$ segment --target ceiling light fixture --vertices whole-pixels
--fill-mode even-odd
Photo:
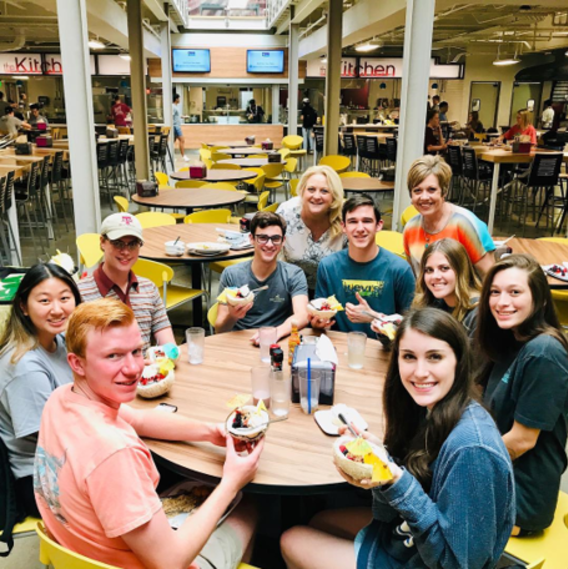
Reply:
[[[500,58],[500,50],[501,44],[498,45],[497,55],[496,59],[493,61],[493,65],[498,66],[507,66],[514,65],[520,63],[520,61],[517,57],[517,53],[516,49],[513,58],[510,57],[503,59]]]
[[[131,61],[131,56],[129,54],[125,53],[120,53],[119,56],[121,58],[124,60],[129,61]]]
[[[92,39],[88,41],[88,46],[92,49],[103,49],[107,46],[106,45],[100,41],[95,39]]]
[[[370,52],[375,50],[382,46],[379,45],[381,44],[374,44],[370,42],[368,42],[355,46],[355,51],[360,52]]]
[[[23,75],[15,75],[11,77],[16,80],[28,80],[29,78],[29,76]]]

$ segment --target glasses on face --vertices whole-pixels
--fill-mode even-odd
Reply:
[[[115,240],[110,240],[111,245],[116,249],[121,251],[126,248],[130,251],[135,251],[141,247],[142,243],[137,239],[133,240],[129,242],[126,242],[119,239]]]
[[[271,240],[274,245],[279,245],[281,244],[283,240],[283,236],[279,235],[271,235],[273,236],[262,234],[257,234],[259,235],[255,235],[255,237],[256,241],[260,244],[267,244],[269,240],[270,242]]]

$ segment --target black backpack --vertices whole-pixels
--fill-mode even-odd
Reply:
[[[12,533],[14,526],[24,520],[26,516],[23,506],[17,496],[15,489],[15,479],[11,470],[8,455],[8,451],[2,439],[0,437],[0,529],[3,533],[0,537],[0,542],[5,543],[8,551],[0,551],[0,557],[7,557],[10,553],[14,544]]]

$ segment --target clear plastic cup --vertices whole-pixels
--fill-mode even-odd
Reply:
[[[362,332],[355,331],[353,332],[349,332],[347,337],[348,343],[348,364],[351,369],[362,369],[364,364],[366,342],[367,340],[367,335]]]
[[[188,355],[189,363],[195,365],[203,363],[204,355],[204,349],[205,329],[198,327],[193,327],[186,330],[186,339],[188,347]]]
[[[259,331],[259,337],[260,355],[261,361],[266,363],[270,363],[270,354],[269,350],[271,345],[277,342],[277,332],[276,327],[261,327]]]
[[[299,369],[300,399],[301,409],[308,414],[313,414],[318,409],[319,401],[321,378],[322,370],[314,369],[312,367],[308,378],[308,369]]]
[[[271,411],[274,416],[288,416],[291,397],[291,377],[285,375],[283,371],[272,371],[270,377],[270,395]]]
[[[261,399],[268,410],[271,404],[270,381],[270,375],[271,371],[269,366],[259,366],[251,369],[251,388],[253,399],[253,404],[256,406]]]

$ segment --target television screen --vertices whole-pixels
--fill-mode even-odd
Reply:
[[[247,73],[284,73],[284,50],[247,50]]]
[[[210,49],[172,49],[173,65],[173,72],[190,73],[209,73],[211,70]]]

